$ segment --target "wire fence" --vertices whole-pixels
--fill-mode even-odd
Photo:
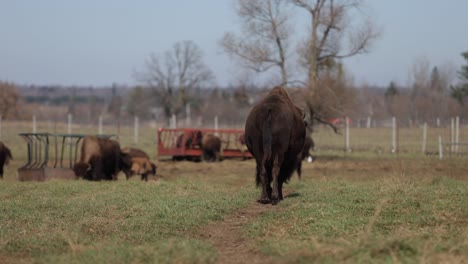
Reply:
[[[432,155],[466,155],[468,154],[468,125],[461,123],[459,118],[454,118],[445,126],[429,126],[426,122],[418,126],[407,126],[401,127],[397,119],[385,122],[377,122],[386,125],[378,126],[354,126],[348,123],[340,126],[339,133],[335,133],[329,128],[325,126],[320,126],[314,130],[312,136],[316,146],[316,151],[327,150],[335,150],[349,152],[369,152],[377,154],[390,153],[402,153]]]
[[[324,151],[339,151],[348,153],[365,152],[377,155],[388,153],[402,154],[403,153],[419,155],[438,155],[444,157],[449,157],[455,155],[468,155],[468,125],[456,117],[448,121],[444,120],[443,124],[450,124],[443,126],[431,126],[424,123],[418,126],[400,126],[399,120],[380,120],[376,122],[365,122],[370,125],[363,125],[359,122],[343,122],[339,125],[339,133],[334,133],[332,129],[327,126],[322,125],[315,127],[312,135],[315,145],[315,152],[318,154]],[[99,117],[97,123],[75,123],[72,116],[68,115],[60,120],[37,121],[33,116],[29,122],[21,121],[0,120],[0,140],[12,149],[14,156],[20,159],[26,158],[26,142],[17,134],[27,132],[65,134],[108,134],[115,135],[122,147],[131,146],[143,149],[153,158],[157,159],[157,132],[159,128],[191,127],[195,128],[234,129],[244,129],[244,124],[216,117],[212,121],[206,120],[202,122],[195,120],[189,121],[172,119],[168,122],[148,121],[141,122],[138,117],[121,119]]]

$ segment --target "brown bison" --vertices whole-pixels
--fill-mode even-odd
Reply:
[[[202,132],[198,130],[199,131],[194,131],[190,132],[185,142],[185,148],[188,149],[188,148],[201,147],[203,137]],[[183,139],[184,141],[184,134],[180,134],[177,139],[176,142],[176,147],[179,148],[183,146],[184,144]]]
[[[121,150],[118,142],[114,140],[92,136],[86,136],[83,141],[81,148],[81,154],[80,161],[73,166],[73,170],[76,176],[89,180],[97,181],[104,180],[116,180],[121,167]]]
[[[184,142],[185,134],[180,134],[177,138],[176,143],[176,147],[179,148],[185,146],[185,149],[201,148],[202,146],[202,141],[203,137],[202,133],[199,129],[198,131],[192,131],[190,132],[185,140],[185,144]],[[186,159],[188,160],[192,160],[192,156],[173,156],[173,160],[182,160]],[[198,158],[194,160],[198,161]]]
[[[282,187],[284,183],[288,181],[300,162],[304,143],[306,126],[303,119],[305,115],[304,112],[293,104],[286,90],[281,87],[275,87],[269,92],[267,96],[254,107],[249,114],[246,121],[245,129],[246,145],[256,161],[256,180],[257,186],[262,185],[262,190],[259,203],[268,203],[277,204],[279,200],[283,199]],[[273,181],[273,188],[270,186]]]
[[[212,134],[207,134],[203,136],[202,144],[203,158],[204,162],[205,161],[211,162],[220,161],[221,151],[221,142],[220,138]]]
[[[157,166],[151,162],[149,156],[142,150],[135,148],[124,148],[121,152],[121,169],[126,176],[127,180],[134,175],[141,175],[141,180],[148,181],[148,175],[150,174],[154,176],[156,173]]]
[[[312,138],[310,134],[308,132],[305,138],[303,149],[301,153],[302,153],[300,162],[298,164],[297,168],[297,172],[299,179],[301,179],[302,167],[302,161],[307,158],[311,156],[310,152],[311,151],[309,150],[314,148],[314,143]]]
[[[12,159],[12,155],[10,149],[7,147],[1,142],[0,143],[0,178],[4,179],[3,178],[3,168],[5,164],[8,165],[9,161],[10,160]]]
[[[152,163],[151,163],[149,159],[140,157],[135,157],[133,158],[132,159],[132,164],[130,169],[131,175],[133,175],[137,174],[141,175],[141,180],[149,181],[148,180],[148,174],[156,175],[156,166]],[[129,175],[128,177],[126,173],[127,179],[128,179]]]

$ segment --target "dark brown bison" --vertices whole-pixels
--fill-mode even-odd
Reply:
[[[157,166],[151,162],[149,156],[142,150],[135,148],[125,148],[121,150],[121,169],[126,176],[127,180],[134,175],[141,175],[141,180],[148,181],[148,174],[156,175]]]
[[[312,138],[310,134],[308,133],[306,133],[306,138],[305,136],[304,144],[303,148],[300,162],[298,164],[297,168],[297,172],[299,179],[301,179],[302,167],[302,161],[309,157],[311,157],[310,150],[314,148],[314,143]]]
[[[185,134],[180,134],[177,138],[176,143],[176,147],[179,148],[185,146],[185,149],[201,148],[202,146],[202,141],[203,137],[202,133],[199,129],[198,131],[190,131],[187,137],[185,137]],[[173,156],[173,160],[182,160],[186,159],[190,160],[194,159],[190,156]],[[198,161],[198,158],[194,160]],[[184,140],[185,138],[185,142],[184,144]]]
[[[89,180],[97,181],[104,180],[116,180],[121,167],[121,150],[118,142],[114,140],[103,138],[99,138],[95,136],[86,136],[83,141],[81,148],[81,154],[80,161],[76,163],[73,167],[76,176]]]
[[[246,145],[256,161],[256,182],[258,187],[261,183],[262,190],[259,203],[268,203],[277,204],[279,200],[283,199],[282,189],[283,183],[287,182],[298,165],[301,158],[304,143],[306,126],[303,119],[305,115],[304,112],[293,104],[286,90],[281,87],[275,87],[269,92],[267,96],[254,107],[249,114],[246,121],[245,129]],[[273,181],[273,187],[270,186]]]
[[[1,142],[0,143],[0,178],[4,179],[3,178],[3,168],[5,164],[8,165],[9,161],[10,160],[12,159],[12,155],[10,149],[7,147]]]
[[[202,132],[198,130],[199,131],[194,131],[190,132],[188,136],[185,141],[185,145],[183,141],[184,139],[184,134],[179,135],[176,141],[176,147],[179,148],[183,146],[184,144],[186,149],[191,148],[197,147],[201,147],[203,137]]]
[[[211,162],[220,161],[221,155],[221,142],[220,138],[212,134],[207,134],[203,136],[202,144],[203,158],[204,162],[205,161]]]

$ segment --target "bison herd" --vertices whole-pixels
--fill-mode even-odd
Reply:
[[[119,172],[123,171],[127,179],[134,175],[138,174],[141,175],[141,179],[147,181],[148,179],[148,175],[156,175],[156,165],[150,161],[149,157],[143,150],[132,148],[125,148],[121,149],[119,143],[114,140],[106,138],[101,138],[94,136],[85,137],[81,146],[81,153],[80,160],[72,167],[77,177],[93,181],[108,180],[116,180]]]
[[[179,148],[183,146],[186,148],[184,149],[198,148],[202,150],[202,160],[209,162],[215,162],[221,160],[221,139],[217,136],[209,133],[204,135],[201,131],[191,131],[184,144],[184,134],[179,135],[176,142],[176,147]],[[175,157],[175,160],[182,159],[190,159],[190,157]]]
[[[263,204],[270,203],[274,205],[284,198],[282,190],[283,184],[287,183],[295,170],[301,176],[301,161],[309,156],[309,149],[314,146],[305,118],[304,110],[294,105],[287,92],[283,87],[275,87],[257,104],[253,108],[248,115],[245,126],[245,134],[241,136],[241,141],[245,143],[256,162],[256,184],[262,188],[258,202]],[[82,142],[80,160],[72,167],[75,175],[84,179],[93,181],[108,180],[116,180],[118,174],[121,170],[128,179],[134,175],[141,175],[142,180],[148,181],[148,175],[156,175],[156,166],[144,151],[134,148],[121,148],[118,142],[111,139],[92,136],[86,136]],[[186,148],[197,146],[203,150],[203,161],[220,161],[221,140],[213,134],[204,135],[199,131],[192,134],[184,141],[183,134],[177,140],[177,148],[185,144]],[[12,157],[11,151],[0,141],[0,177],[3,177],[3,167]]]

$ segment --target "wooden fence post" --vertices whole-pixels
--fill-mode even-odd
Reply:
[[[72,132],[72,115],[70,112],[67,117],[68,121],[68,134],[71,134]]]
[[[173,128],[173,129],[177,128],[177,118],[175,114],[173,114],[171,120],[171,128]]]
[[[134,143],[137,144],[138,144],[139,124],[139,120],[137,116],[135,116],[134,119]]]
[[[392,153],[397,153],[398,149],[398,145],[397,143],[398,139],[397,132],[397,126],[396,117],[392,117]]]
[[[345,117],[345,129],[346,133],[345,138],[345,149],[346,151],[351,152],[350,143],[350,137],[349,122],[349,118],[347,117]]]
[[[69,135],[72,133],[72,114],[70,113],[68,113],[67,118],[68,122],[67,122],[68,124],[67,131]],[[72,144],[70,143],[72,142],[70,136],[67,141],[68,141],[68,144]],[[71,146],[70,148],[70,154],[71,152]],[[71,158],[71,153],[70,156]]]
[[[423,136],[422,149],[422,153],[424,154],[426,153],[427,137],[427,122],[425,122],[423,126]]]
[[[191,108],[189,102],[186,106],[186,127],[191,127]]]
[[[98,124],[98,134],[101,135],[102,135],[103,131],[103,119],[102,115],[99,115]]]
[[[442,160],[443,158],[443,149],[442,142],[442,138],[439,134],[438,140],[439,152],[439,159]]]
[[[216,132],[215,133],[216,136],[218,136],[218,133],[217,132],[219,128],[218,123],[218,118],[217,114],[214,118],[214,128]]]
[[[454,149],[455,137],[455,120],[452,116],[452,118],[450,118],[450,153],[453,153]]]
[[[458,154],[459,142],[460,144],[459,139],[459,121],[460,119],[458,115],[455,120],[455,147],[454,145],[455,149],[454,148],[456,154],[457,152]]]
[[[33,125],[32,123],[33,128],[32,126],[33,133],[36,133],[37,132],[36,121],[36,117],[37,116],[33,115],[33,121],[32,119]]]

